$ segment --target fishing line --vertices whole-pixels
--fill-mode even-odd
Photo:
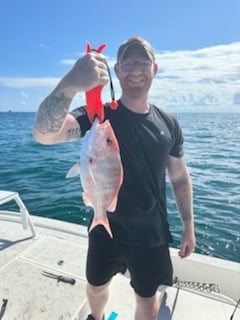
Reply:
[[[118,107],[118,103],[115,99],[115,94],[112,78],[109,66],[107,62],[107,61],[105,62],[107,69],[109,78],[110,86],[110,90],[112,102],[111,100],[110,105],[112,109],[116,109]],[[91,51],[98,52],[96,49],[91,49]]]
[[[112,100],[110,104],[111,108],[113,109],[117,108],[118,104],[116,100],[115,99],[115,95],[112,79],[110,69],[108,63],[106,62],[107,69],[109,77],[110,82],[110,86],[111,98]]]

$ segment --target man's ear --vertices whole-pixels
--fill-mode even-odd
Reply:
[[[158,70],[158,66],[155,62],[154,67],[154,76],[155,76]]]
[[[114,66],[114,69],[115,73],[117,76],[118,78],[119,70],[119,64],[116,63]]]

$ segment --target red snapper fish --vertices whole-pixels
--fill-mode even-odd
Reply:
[[[107,211],[114,212],[116,207],[118,198],[118,194],[123,181],[123,170],[120,156],[119,145],[109,120],[104,120],[104,108],[101,99],[101,93],[104,86],[100,85],[86,92],[86,109],[87,115],[92,125],[90,129],[82,139],[82,144],[80,162],[72,167],[67,174],[67,177],[72,177],[80,174],[80,178],[83,189],[83,200],[86,205],[91,206],[94,210],[94,216],[89,232],[97,225],[102,224],[105,228],[111,237],[113,237],[107,215]],[[110,106],[113,110],[118,107],[118,103],[116,102],[109,68],[106,62],[106,66],[108,70],[111,89],[112,99]],[[87,53],[96,52],[96,54],[101,53],[106,46],[105,44],[100,45],[97,50],[92,49],[91,45],[87,41]]]
[[[107,211],[114,212],[116,207],[118,198],[118,194],[123,181],[123,170],[120,156],[119,145],[109,120],[102,122],[96,117],[90,129],[82,139],[82,145],[81,150],[80,163],[74,165],[68,172],[66,177],[72,177],[80,174],[80,178],[83,189],[83,200],[86,206],[91,206],[94,210],[94,217],[89,232],[97,225],[102,224],[105,228],[110,236],[113,237],[107,215]]]

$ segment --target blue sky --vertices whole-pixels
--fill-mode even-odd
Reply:
[[[144,1],[128,0],[112,1],[51,0],[1,0],[0,15],[0,37],[1,41],[0,58],[0,111],[36,111],[39,105],[46,95],[53,89],[60,79],[71,67],[76,60],[84,53],[86,40],[90,41],[95,48],[102,43],[106,43],[107,47],[104,52],[108,59],[110,66],[114,65],[118,45],[131,36],[138,34],[147,39],[155,47],[159,70],[150,93],[150,101],[166,110],[227,111],[240,111],[240,0],[204,0],[198,1],[188,0],[152,0]],[[84,95],[79,93],[73,101],[72,108],[84,102]],[[112,71],[117,98],[121,92],[117,81]],[[103,101],[108,101],[110,97],[108,86],[103,93]]]

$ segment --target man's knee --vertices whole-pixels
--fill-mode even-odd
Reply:
[[[107,293],[109,288],[110,282],[109,282],[105,284],[100,286],[96,286],[92,285],[89,283],[87,283],[87,289],[86,287],[87,293],[88,295],[94,297],[100,297],[106,294]]]
[[[153,319],[155,320],[157,317],[159,310],[161,302],[160,296],[157,292],[154,296],[150,297],[142,297],[137,294],[136,295],[136,319],[149,319],[147,320]]]

